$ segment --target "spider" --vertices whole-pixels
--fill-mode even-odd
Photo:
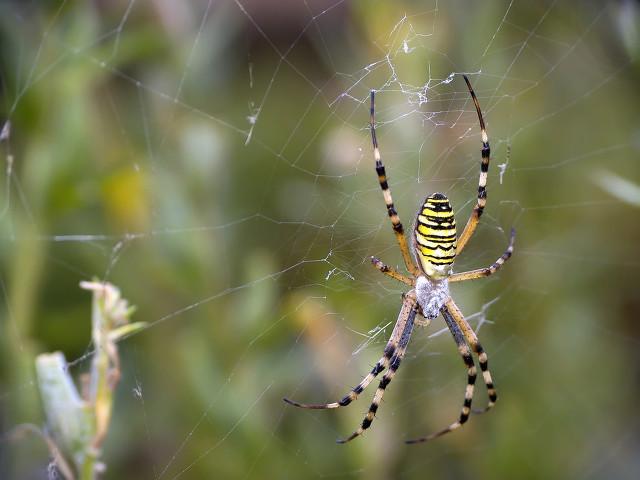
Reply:
[[[289,404],[306,409],[332,409],[350,405],[378,375],[386,369],[369,409],[360,427],[345,439],[336,440],[340,443],[346,443],[361,435],[373,422],[386,389],[400,366],[415,325],[426,326],[441,313],[453,337],[467,370],[467,381],[463,404],[458,419],[445,428],[429,435],[405,441],[409,444],[423,443],[455,430],[462,426],[469,418],[477,373],[472,352],[477,356],[489,399],[486,408],[472,413],[484,413],[493,407],[497,399],[497,395],[488,366],[488,358],[475,333],[450,295],[449,283],[476,279],[493,275],[511,256],[514,248],[515,230],[511,229],[509,245],[505,252],[489,267],[453,274],[452,268],[456,255],[460,254],[475,231],[486,204],[486,186],[490,155],[490,148],[483,118],[478,100],[467,76],[463,76],[477,112],[480,126],[482,145],[478,193],[476,204],[460,237],[456,237],[455,221],[449,200],[443,193],[434,193],[425,199],[416,217],[412,236],[413,258],[399,217],[394,205],[378,146],[375,128],[375,91],[371,90],[370,126],[376,170],[388,214],[409,276],[399,272],[375,257],[371,257],[372,264],[382,273],[412,288],[403,295],[403,302],[396,322],[383,354],[371,371],[363,380],[338,402],[322,404],[305,404],[286,398],[282,399]],[[416,318],[417,314],[425,319]]]

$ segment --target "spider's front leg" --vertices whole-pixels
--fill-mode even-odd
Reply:
[[[485,125],[479,102],[467,76],[463,75],[476,110],[480,126],[482,143],[480,171],[479,179],[477,200],[470,217],[467,222],[462,233],[459,238],[457,244],[457,253],[460,254],[475,231],[487,202],[487,192],[486,188],[490,159],[490,147]]]
[[[376,172],[383,196],[388,215],[406,267],[409,272],[415,276],[420,273],[411,256],[410,249],[405,236],[404,229],[393,201],[384,164],[383,164],[379,149],[375,127],[375,91],[372,90],[370,94],[371,101],[370,110],[370,128]]]

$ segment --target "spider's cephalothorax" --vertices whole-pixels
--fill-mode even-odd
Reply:
[[[406,285],[410,288],[404,295],[401,309],[383,354],[368,375],[344,397],[336,402],[317,404],[306,404],[284,398],[286,402],[297,407],[316,409],[331,409],[347,406],[358,397],[377,375],[386,370],[367,413],[360,427],[340,443],[345,443],[357,437],[370,427],[375,417],[387,387],[393,378],[404,356],[415,325],[428,325],[430,319],[442,315],[453,337],[467,370],[467,381],[462,408],[456,421],[439,431],[406,443],[423,443],[461,427],[469,419],[477,372],[472,354],[476,354],[489,399],[488,405],[480,413],[489,409],[495,404],[497,396],[488,367],[488,358],[473,329],[449,294],[449,283],[483,278],[493,274],[510,258],[513,251],[515,232],[512,228],[508,249],[489,267],[458,273],[452,273],[452,266],[456,255],[461,253],[474,233],[486,204],[486,186],[490,157],[490,147],[479,103],[467,77],[463,75],[475,107],[480,125],[482,147],[477,200],[470,217],[458,239],[456,235],[455,222],[450,203],[445,195],[437,192],[426,199],[417,215],[412,241],[415,259],[411,256],[409,244],[393,201],[387,177],[378,146],[375,128],[374,91],[371,91],[370,125],[376,171],[388,214],[409,276],[387,265],[375,257],[371,257],[373,265],[382,273]],[[424,316],[428,321],[420,320],[417,316]]]
[[[415,254],[419,264],[426,275],[434,279],[447,278],[451,273],[452,267],[456,254],[457,243],[455,219],[448,199],[443,193],[434,193],[427,198],[417,216],[414,231],[414,244]]]

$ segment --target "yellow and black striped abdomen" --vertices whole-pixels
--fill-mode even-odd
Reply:
[[[415,228],[415,243],[416,255],[424,272],[431,277],[439,278],[448,276],[455,258],[457,245],[455,220],[451,206],[447,197],[439,192],[429,196],[425,201],[418,215]]]

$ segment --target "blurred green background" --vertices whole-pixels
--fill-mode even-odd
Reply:
[[[35,354],[63,350],[77,377],[90,367],[90,295],[77,285],[94,276],[114,283],[137,309],[133,319],[151,323],[150,328],[120,343],[122,370],[109,437],[104,448],[105,478],[640,478],[638,396],[640,388],[639,202],[640,166],[639,14],[637,2],[285,1],[5,1],[0,4],[0,121],[9,137],[0,144],[0,351],[0,478],[47,478],[49,455],[41,438],[13,435],[18,424],[45,424],[32,366]],[[500,400],[493,412],[472,419],[463,429],[430,444],[408,447],[402,441],[443,428],[459,414],[466,374],[441,319],[414,334],[406,357],[368,433],[346,446],[333,442],[356,429],[371,400],[374,384],[351,407],[337,411],[303,411],[284,405],[283,395],[312,403],[338,399],[362,377],[379,357],[398,313],[402,288],[372,269],[367,258],[374,254],[393,266],[401,263],[376,180],[367,125],[369,89],[378,89],[378,134],[396,205],[407,227],[424,196],[439,190],[451,197],[460,226],[469,214],[477,187],[480,141],[477,119],[460,75],[468,72],[485,114],[493,153],[486,214],[474,239],[456,265],[458,271],[489,265],[504,250],[511,225],[518,230],[515,256],[496,277],[451,288],[487,349]],[[480,386],[475,402],[482,406],[486,393]]]

